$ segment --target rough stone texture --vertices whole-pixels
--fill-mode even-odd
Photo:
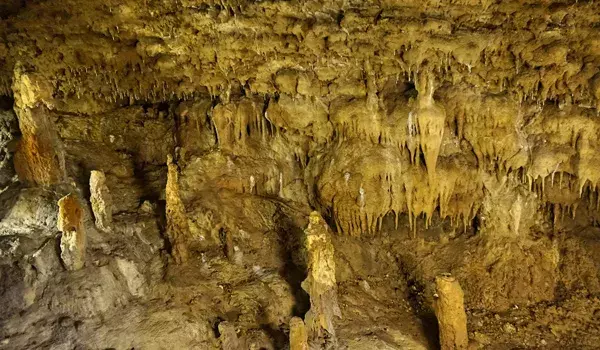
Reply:
[[[17,119],[13,111],[5,110],[0,106],[0,189],[4,190],[11,182],[15,174],[13,159],[12,160],[14,152],[18,127]]]
[[[308,275],[306,280],[302,282],[302,288],[309,294],[311,306],[305,317],[309,341],[319,347],[328,348],[337,348],[337,340],[334,326],[335,318],[342,317],[341,311],[338,304],[334,249],[331,241],[329,228],[318,212],[311,212],[309,220],[309,225],[305,231]]]
[[[0,285],[0,348],[174,348],[219,349],[218,323],[234,324],[238,339],[251,349],[281,349],[290,345],[290,319],[304,316],[309,337],[315,324],[335,332],[339,349],[437,349],[434,308],[435,278],[443,271],[451,272],[462,285],[471,344],[492,349],[528,348],[575,349],[596,348],[600,342],[599,305],[600,281],[599,198],[600,3],[592,1],[550,0],[303,1],[117,0],[9,1],[0,2]],[[79,198],[87,245],[84,270],[71,271],[56,267],[58,199],[71,193]],[[316,210],[329,227],[323,259],[312,259],[306,245],[307,216]],[[343,318],[333,317],[336,304],[311,296],[336,289]],[[112,196],[112,223],[98,210],[102,192]],[[104,187],[89,183],[92,170],[105,175]],[[327,275],[326,289],[314,282]]]
[[[65,268],[69,270],[78,270],[83,268],[85,262],[86,248],[86,232],[83,223],[83,211],[79,200],[76,195],[70,194],[58,200],[59,211],[57,224],[58,229],[62,234],[60,242],[61,256]]]
[[[24,181],[39,185],[49,185],[59,183],[64,180],[64,156],[54,129],[54,125],[50,119],[48,108],[43,102],[43,94],[48,92],[40,89],[41,81],[37,81],[38,77],[24,72],[22,66],[16,66],[13,81],[13,87],[15,103],[15,111],[18,117],[22,137],[18,145],[15,156],[15,168],[20,178]]]
[[[176,263],[180,264],[187,262],[189,255],[188,240],[190,235],[185,208],[180,196],[178,180],[178,165],[174,163],[171,155],[169,155],[167,160],[168,172],[166,191],[166,218],[167,224],[166,233],[169,239],[171,246],[171,253]]]
[[[290,350],[309,350],[308,343],[308,337],[304,322],[301,318],[297,317],[293,317],[290,321]]]
[[[91,172],[89,182],[91,195],[90,196],[90,201],[95,219],[96,227],[101,230],[108,230],[112,222],[112,197],[106,183],[106,177],[103,172],[95,170]]]
[[[147,284],[143,275],[141,275],[139,271],[134,262],[125,259],[121,259],[117,258],[116,261],[117,266],[122,275],[124,276],[130,293],[134,296],[138,297],[142,297],[146,295]]]
[[[446,275],[440,275],[435,279],[436,289],[436,297],[434,306],[439,328],[441,350],[465,350],[468,348],[467,319],[464,306],[464,295],[459,283],[454,277]]]
[[[244,349],[243,343],[239,340],[234,326],[228,322],[222,322],[218,324],[218,329],[220,334],[219,338],[221,343],[221,350],[240,350]]]

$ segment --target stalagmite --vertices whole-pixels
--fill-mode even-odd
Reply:
[[[305,325],[302,319],[298,317],[293,317],[290,321],[290,337],[289,335],[290,341],[290,350],[309,350],[308,343],[308,339]]]
[[[52,121],[49,116],[48,109],[44,104],[42,95],[47,92],[40,87],[40,82],[36,80],[34,76],[26,73],[20,65],[15,65],[13,81],[14,109],[18,117],[22,136],[15,155],[15,169],[21,180],[34,184],[46,186],[62,182],[65,177],[64,155]]]
[[[238,337],[234,326],[228,322],[222,322],[218,324],[218,328],[220,335],[219,339],[221,344],[221,350],[245,350],[243,343]]]
[[[440,344],[442,350],[458,350],[467,349],[468,345],[467,322],[464,306],[464,296],[463,291],[458,281],[447,273],[436,277],[436,298],[434,302],[434,307],[439,326]]]
[[[60,243],[61,253],[61,257],[64,265],[67,270],[78,270],[83,268],[85,260],[86,238],[85,229],[83,223],[83,211],[80,203],[77,197],[73,194],[69,194],[58,201],[59,211],[57,225],[62,234]]]
[[[166,189],[166,217],[167,225],[166,230],[167,236],[171,245],[171,253],[174,259],[177,264],[185,263],[188,259],[189,253],[189,249],[187,245],[187,240],[190,234],[185,207],[180,197],[178,178],[178,166],[174,163],[171,155],[168,155],[167,160],[168,171]]]
[[[101,171],[92,170],[90,177],[90,193],[91,191],[90,200],[95,220],[96,226],[101,230],[108,230],[112,221],[112,198],[106,183],[106,179],[105,174]]]
[[[334,327],[334,317],[341,317],[341,312],[337,299],[337,286],[335,274],[334,248],[331,241],[329,228],[318,212],[311,212],[308,227],[305,231],[308,268],[308,276],[302,283],[302,288],[309,294],[311,307],[305,318],[309,342],[313,345],[329,348],[336,348],[337,342]]]

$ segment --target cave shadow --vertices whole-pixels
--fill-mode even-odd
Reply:
[[[425,287],[420,283],[412,279],[408,279],[408,297],[407,299],[415,315],[421,322],[421,327],[427,341],[427,345],[429,349],[440,349],[439,334],[439,325],[433,309],[428,304],[424,297]]]
[[[283,330],[275,328],[271,325],[267,324],[260,324],[261,331],[262,330],[268,334],[271,341],[271,345],[276,349],[285,349],[289,342],[288,340],[288,336]],[[265,348],[261,348],[261,350],[263,349]]]
[[[303,318],[305,313],[310,309],[310,299],[308,294],[302,289],[301,284],[307,277],[307,266],[304,254],[304,230],[297,225],[294,221],[279,208],[274,216],[277,226],[278,244],[278,253],[280,258],[284,263],[279,273],[289,285],[293,292],[295,302],[293,312],[293,316],[297,316]]]

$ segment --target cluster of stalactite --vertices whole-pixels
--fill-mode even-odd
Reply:
[[[477,213],[485,190],[484,174],[515,175],[531,190],[559,211],[576,209],[582,198],[591,203],[598,202],[600,147],[597,137],[600,127],[595,109],[572,105],[524,103],[513,95],[463,91],[460,87],[439,84],[434,71],[423,68],[413,82],[397,82],[380,92],[367,75],[366,96],[361,99],[341,97],[328,101],[285,94],[263,96],[239,94],[220,98],[193,108],[180,110],[180,118],[196,121],[192,127],[199,128],[200,113],[209,121],[220,153],[231,155],[224,166],[231,171],[228,178],[219,179],[219,187],[230,187],[238,192],[271,195],[295,200],[293,190],[285,189],[301,175],[312,204],[330,213],[339,231],[352,235],[378,233],[387,214],[408,215],[410,225],[414,228],[416,218],[423,216],[427,227],[436,212],[457,226],[467,227]],[[44,185],[62,181],[66,176],[62,146],[48,114],[47,86],[36,74],[29,74],[18,68],[14,76],[15,107],[23,136],[15,156],[17,173],[25,180]],[[194,150],[192,139],[178,131],[179,154]],[[284,78],[280,84],[285,90],[286,82]],[[257,159],[271,159],[268,164]]]

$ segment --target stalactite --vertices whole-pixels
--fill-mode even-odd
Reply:
[[[419,92],[418,104],[415,112],[420,134],[421,148],[424,154],[430,182],[432,185],[435,178],[435,173],[438,155],[439,155],[441,144],[444,133],[446,113],[444,109],[433,100],[434,86],[433,77],[426,74],[422,74],[417,83],[417,88]]]
[[[221,344],[221,350],[242,350],[246,349],[244,342],[238,338],[236,331],[234,326],[227,321],[218,323],[218,328],[220,335],[219,339]]]

